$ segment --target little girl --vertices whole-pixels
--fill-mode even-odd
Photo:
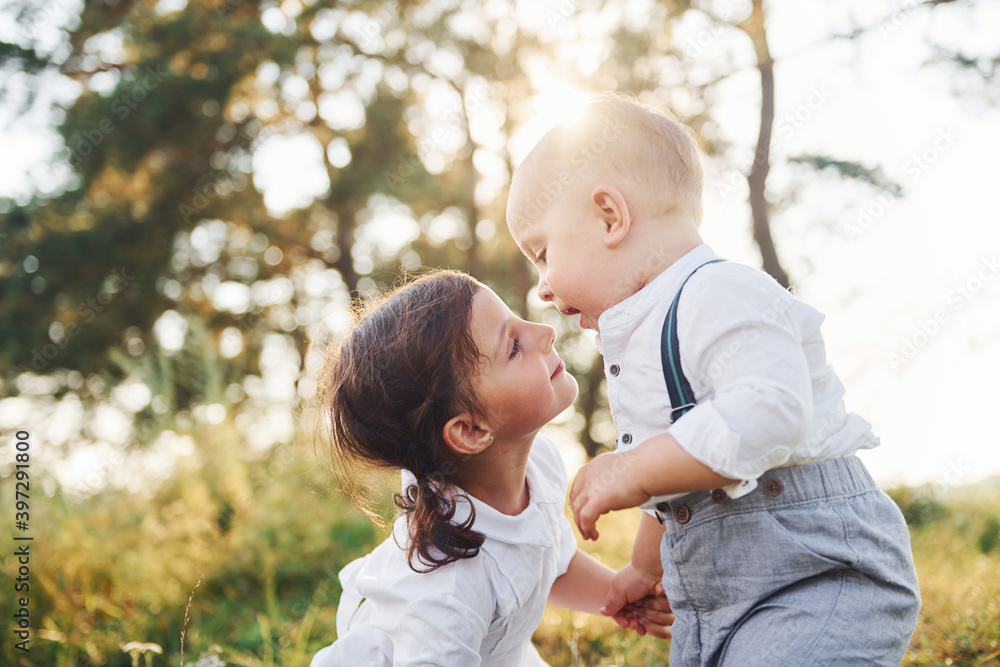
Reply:
[[[399,289],[360,321],[327,362],[321,384],[322,414],[331,431],[333,467],[343,492],[371,515],[370,497],[358,469],[371,466],[403,470],[403,493],[394,497],[400,511],[390,537],[368,555],[349,564],[339,573],[343,591],[337,615],[338,641],[316,653],[311,667],[399,665],[473,666],[478,665],[545,665],[529,639],[540,622],[547,601],[572,609],[597,613],[608,595],[613,572],[579,550],[564,511],[567,477],[555,444],[538,433],[541,427],[573,403],[578,387],[553,348],[556,333],[550,326],[527,322],[515,316],[490,289],[462,273],[443,271],[422,277]],[[618,615],[618,624],[665,638],[673,618],[666,598],[656,594],[635,602]]]

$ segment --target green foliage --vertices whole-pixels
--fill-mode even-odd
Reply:
[[[858,180],[888,192],[896,197],[901,197],[904,191],[900,184],[888,179],[879,167],[871,168],[856,162],[835,159],[827,156],[817,155],[801,155],[789,158],[789,162],[808,165],[819,171],[826,169],[831,169],[843,178]]]
[[[992,516],[987,519],[984,528],[977,541],[977,546],[980,552],[984,554],[988,554],[996,548],[1000,542],[1000,521],[996,516]]]
[[[278,456],[246,466],[245,491],[230,507],[230,531],[220,531],[216,519],[223,506],[193,471],[171,480],[150,497],[104,494],[80,502],[61,494],[36,500],[42,528],[33,545],[32,613],[37,625],[30,659],[7,653],[8,663],[17,666],[88,667],[92,666],[129,667],[139,655],[155,667],[178,664],[185,609],[190,595],[190,617],[185,636],[185,662],[209,667],[213,656],[227,665],[305,667],[315,652],[335,639],[335,612],[340,589],[335,575],[347,562],[371,550],[386,535],[327,489],[328,472],[314,463],[308,448],[295,448],[295,459],[280,465]],[[1000,550],[995,548],[998,527],[993,495],[977,493],[944,504],[946,515],[913,529],[912,539],[923,599],[921,617],[904,665],[987,665],[1000,654]],[[550,665],[667,665],[670,642],[626,634],[608,619],[550,608],[533,640]],[[637,516],[627,512],[605,516],[601,542],[582,544],[614,568],[626,563]],[[11,595],[0,598],[0,615],[13,613]],[[3,572],[11,572],[13,556],[0,557]],[[962,526],[976,526],[977,542]],[[163,654],[135,647],[157,645]],[[203,574],[205,580],[192,596],[192,588]],[[895,497],[913,490],[896,489]],[[983,548],[987,534],[992,546]]]
[[[901,487],[887,492],[900,509],[908,525],[916,528],[939,521],[948,516],[948,507],[936,497],[930,487],[923,486],[921,487]]]
[[[159,645],[164,655],[147,654],[155,665],[178,664],[181,632],[188,596],[200,576],[206,577],[192,598],[185,643],[185,660],[192,661],[215,645],[221,646],[220,656],[227,664],[262,665],[271,654],[276,665],[308,665],[307,657],[335,638],[334,613],[340,590],[335,574],[349,561],[371,549],[384,535],[327,489],[328,475],[304,448],[295,450],[296,459],[286,464],[273,457],[247,467],[245,488],[228,508],[229,531],[221,531],[216,519],[227,506],[212,499],[210,489],[191,471],[167,483],[151,497],[106,493],[79,502],[59,493],[50,498],[38,497],[33,504],[33,514],[43,518],[33,544],[31,610],[35,629],[30,658],[7,651],[10,664],[84,667],[102,665],[129,666],[134,658],[119,647],[131,642]],[[13,597],[5,595],[0,603],[0,614],[12,614]],[[1,558],[4,573],[12,571],[14,558],[8,553]],[[4,482],[3,493],[12,492]]]

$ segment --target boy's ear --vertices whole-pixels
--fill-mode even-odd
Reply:
[[[452,418],[446,424],[443,429],[443,436],[446,443],[454,452],[464,455],[473,455],[484,451],[494,441],[487,428],[477,422],[470,414],[466,413]]]
[[[614,248],[626,238],[631,228],[631,219],[627,204],[623,195],[617,188],[604,184],[595,187],[591,195],[591,201],[605,229],[604,243],[610,248]]]

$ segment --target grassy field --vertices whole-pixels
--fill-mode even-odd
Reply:
[[[313,653],[335,639],[335,609],[340,592],[335,575],[341,567],[380,541],[384,533],[338,499],[324,470],[313,464],[310,450],[300,456],[235,466],[210,484],[194,474],[182,474],[149,497],[102,494],[81,502],[33,493],[30,604],[33,632],[30,655],[15,649],[11,622],[15,601],[12,591],[18,565],[12,549],[4,548],[0,561],[0,614],[5,620],[0,642],[5,665],[66,667],[154,665],[179,665],[186,609],[190,598],[184,645],[184,664],[306,667]],[[905,665],[983,665],[1000,663],[1000,485],[991,484],[938,496],[926,489],[902,489],[892,492],[910,523],[924,605]],[[549,608],[534,640],[551,665],[667,665],[670,642],[624,634],[610,620]],[[614,568],[625,563],[638,514],[625,512],[602,518],[602,540],[583,545]],[[11,478],[0,481],[4,498],[14,497]],[[13,544],[8,520],[0,528],[4,545]]]

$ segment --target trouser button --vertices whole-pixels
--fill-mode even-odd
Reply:
[[[725,501],[729,497],[726,491],[720,488],[718,488],[711,491],[710,495],[713,502],[719,504]]]
[[[771,479],[766,482],[764,486],[765,493],[771,497],[775,497],[781,494],[782,490],[782,486],[781,482],[775,479]]]
[[[691,513],[689,509],[686,505],[682,505],[674,508],[674,517],[676,521],[680,524],[686,524],[690,519]]]

